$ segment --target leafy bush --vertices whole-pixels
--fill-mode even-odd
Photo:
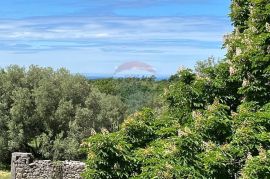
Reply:
[[[67,70],[61,69],[55,72],[50,68],[41,68],[32,66],[27,70],[14,65],[0,71],[0,141],[0,168],[3,164],[4,168],[10,164],[11,153],[15,151],[28,152],[34,153],[35,156],[45,159],[53,159],[57,160],[64,159],[79,159],[86,155],[79,151],[81,140],[91,135],[91,131],[95,130],[98,131],[103,127],[113,131],[115,126],[122,122],[125,115],[125,106],[119,97],[105,94],[100,92],[91,86],[85,78],[79,75],[71,75]]]

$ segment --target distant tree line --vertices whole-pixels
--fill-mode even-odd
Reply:
[[[107,94],[117,96],[123,101],[127,108],[126,117],[131,114],[143,108],[144,107],[148,107],[158,109],[162,108],[163,104],[161,94],[163,93],[165,86],[169,85],[168,80],[158,80],[153,76],[151,77],[135,78],[129,77],[131,78],[111,78],[105,79],[91,80],[90,83],[101,92]]]

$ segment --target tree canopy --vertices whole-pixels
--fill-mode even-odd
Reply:
[[[270,162],[269,158],[270,146],[270,45],[270,0],[232,0],[231,11],[230,15],[235,29],[230,35],[226,36],[224,45],[229,50],[225,59],[216,63],[212,58],[198,63],[194,71],[190,69],[182,69],[169,79],[170,83],[165,89],[163,94],[164,106],[161,113],[154,109],[145,108],[126,119],[121,126],[119,131],[112,133],[103,132],[92,136],[83,143],[88,154],[87,167],[84,178],[105,178],[109,179],[124,178],[162,178],[166,179],[171,178],[270,178]]]
[[[84,77],[77,75],[72,75],[67,71],[63,69],[54,72],[51,68],[40,68],[32,65],[28,70],[15,66],[11,66],[6,69],[2,69],[0,73],[0,114],[0,163],[9,165],[10,153],[14,151],[31,152],[37,157],[48,159],[79,159],[83,153],[79,151],[81,140],[86,137],[90,136],[92,131],[98,131],[102,128],[112,129],[114,125],[120,123],[124,117],[126,107],[119,97],[103,93],[92,87]]]
[[[128,116],[135,111],[140,109],[144,106],[148,106],[153,108],[157,108],[162,104],[158,97],[162,92],[165,81],[157,81],[153,78],[104,79],[90,80],[80,75],[75,75],[64,69],[60,69],[56,71],[50,68],[43,68],[31,65],[28,69],[17,66],[11,66],[0,70],[0,168],[5,168],[10,165],[11,152],[32,152],[36,158],[58,160],[66,159],[81,160],[86,158],[85,152],[79,148],[82,140],[102,130],[117,131],[124,118]]]

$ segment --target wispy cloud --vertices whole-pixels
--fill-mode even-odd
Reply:
[[[72,71],[89,72],[84,69],[91,63],[96,65],[89,65],[93,71],[98,70],[105,71],[105,67],[101,68],[97,68],[98,64],[106,64],[106,72],[123,62],[130,60],[142,60],[146,62],[151,62],[160,72],[169,73],[173,73],[178,66],[183,65],[191,66],[199,59],[206,58],[211,55],[222,57],[225,52],[220,50],[222,43],[222,36],[232,30],[227,15],[230,0],[118,0],[48,0],[44,1],[30,0],[8,0],[0,2],[0,65],[5,65],[10,63],[23,64],[29,65],[33,63],[37,64],[57,67],[62,66],[69,67]],[[166,64],[162,63],[166,60]]]
[[[170,18],[166,17],[160,18],[135,18],[113,17],[92,18],[86,17],[48,17],[46,18],[33,18],[18,20],[0,20],[0,40],[5,48],[0,48],[0,50],[20,51],[27,50],[48,50],[61,47],[76,48],[82,47],[84,48],[96,46],[98,48],[110,47],[111,49],[112,44],[116,46],[123,46],[127,45],[133,47],[137,45],[148,47],[146,46],[157,47],[166,44],[166,46],[194,46],[194,41],[208,43],[212,42],[220,43],[222,39],[222,35],[229,30],[224,18],[202,17],[176,17]],[[184,44],[180,44],[184,41]]]

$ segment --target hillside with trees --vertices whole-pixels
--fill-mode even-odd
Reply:
[[[83,144],[88,154],[87,167],[84,178],[106,178],[110,179],[123,178],[162,178],[166,179],[173,178],[270,178],[270,23],[270,0],[233,0],[231,7],[231,19],[234,26],[234,31],[226,37],[224,46],[228,49],[226,59],[214,64],[211,59],[197,64],[195,71],[190,69],[182,69],[171,78],[171,84],[164,90],[163,99],[165,106],[161,113],[153,109],[147,108],[135,113],[126,119],[121,126],[119,131],[111,133],[105,130],[87,139]]]

